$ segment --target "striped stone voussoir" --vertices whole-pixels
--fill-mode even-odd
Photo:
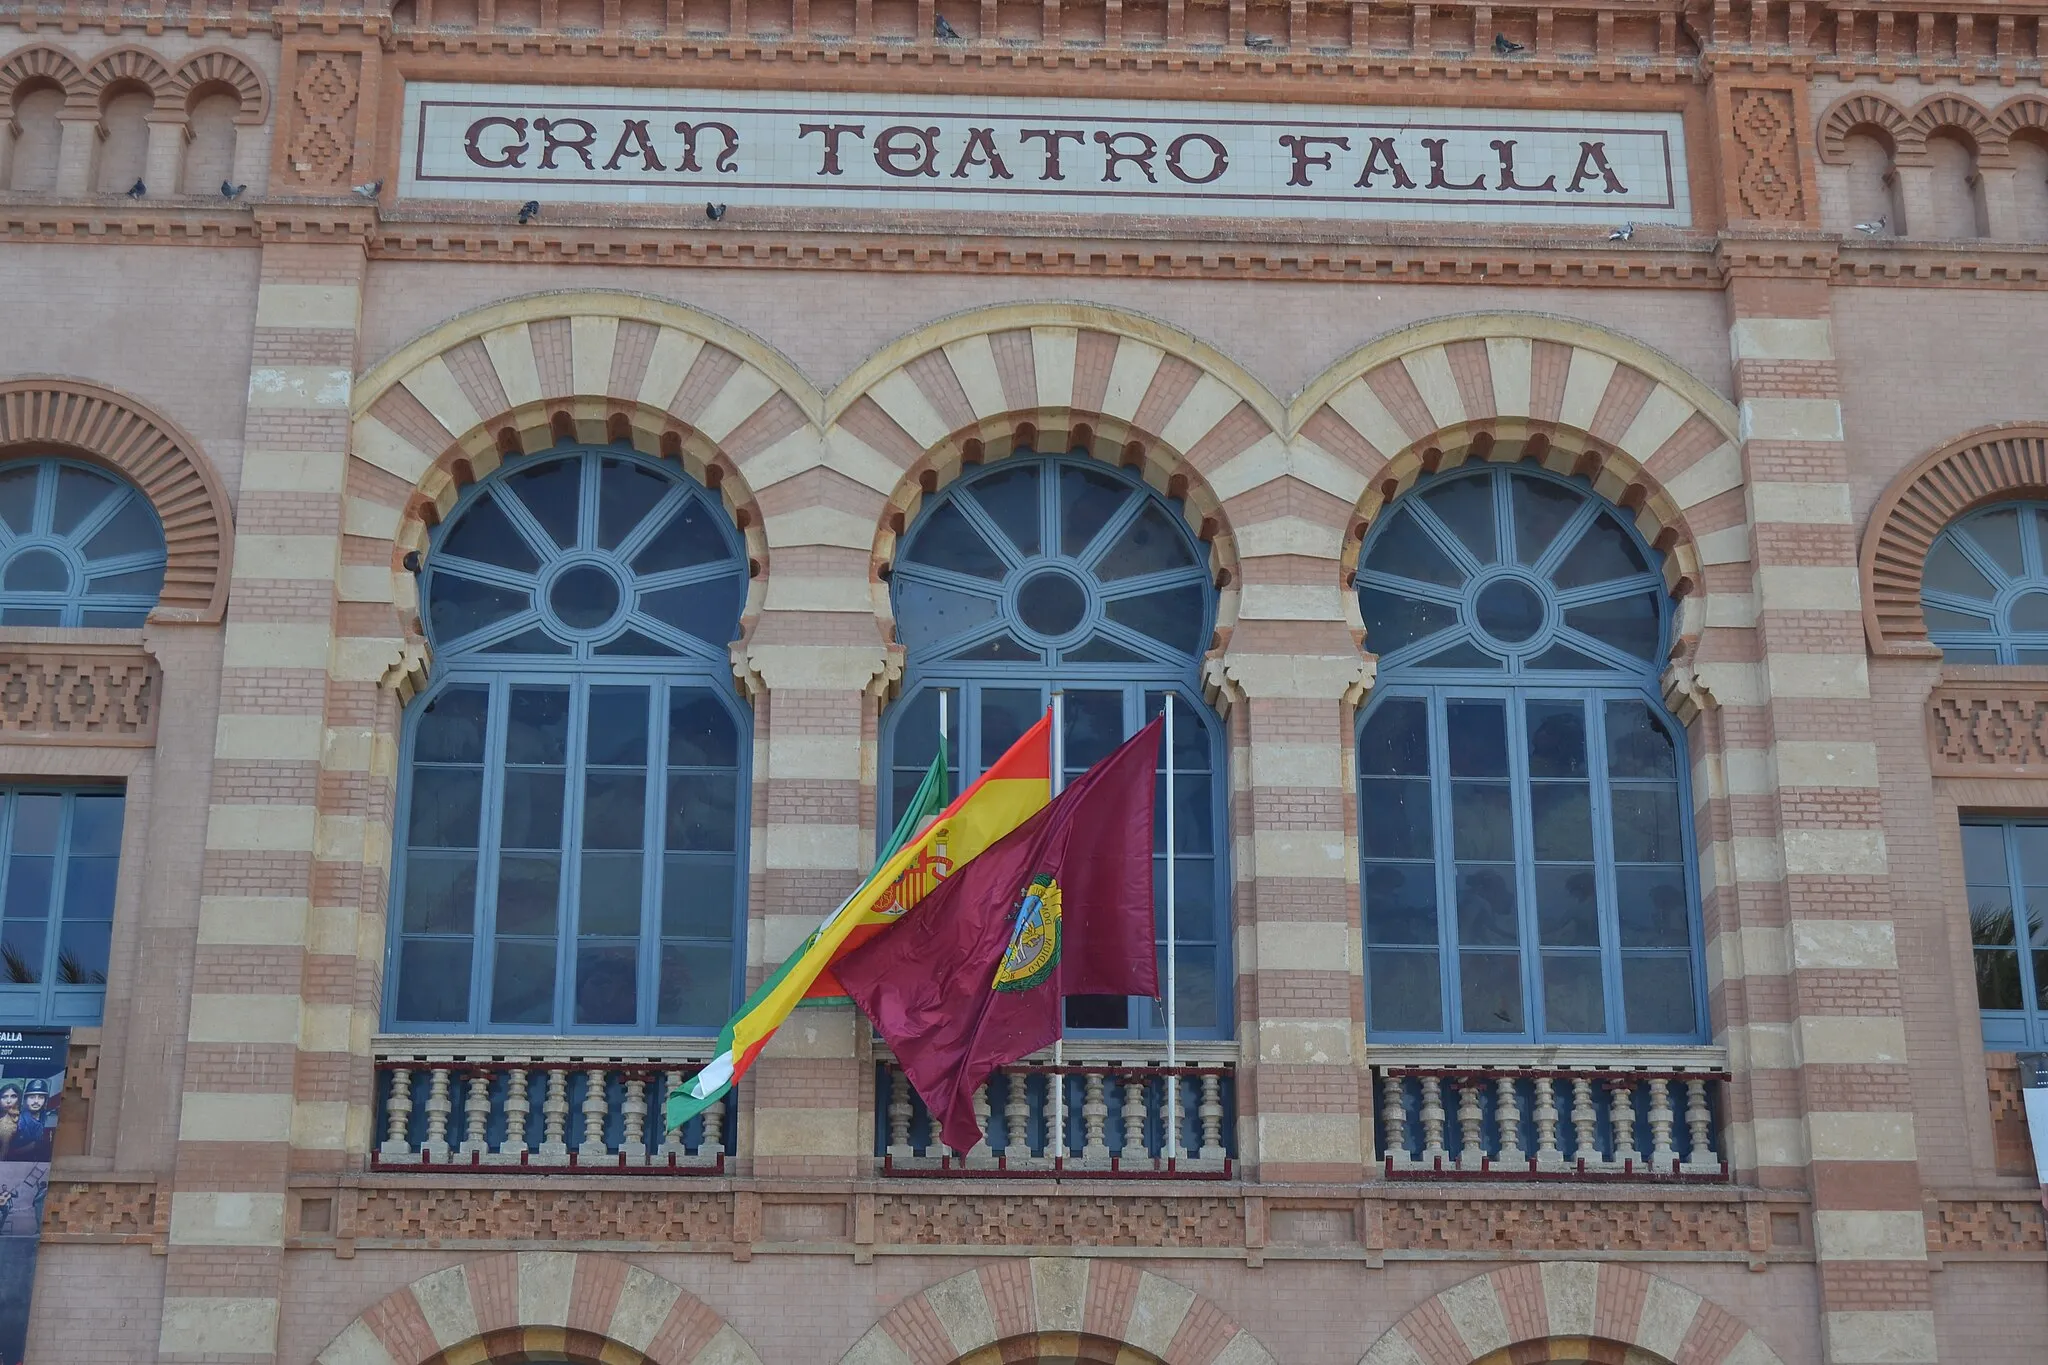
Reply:
[[[620,1258],[593,1253],[523,1252],[490,1256],[432,1273],[393,1293],[351,1322],[316,1358],[316,1365],[466,1365],[566,1358],[612,1365],[760,1365],[754,1349],[723,1319],[680,1286]]]
[[[1399,1320],[1364,1353],[1359,1365],[1529,1365],[1554,1360],[1609,1365],[1780,1365],[1780,1357],[1751,1330],[1718,1306],[1672,1281],[1622,1265],[1559,1261],[1519,1265],[1481,1275],[1441,1292]]]
[[[1172,1365],[1273,1365],[1269,1351],[1208,1301],[1176,1282],[1123,1263],[1096,1259],[1046,1257],[997,1262],[944,1280],[900,1303],[846,1353],[839,1365],[990,1365],[1031,1359],[1128,1365],[1151,1361]]]

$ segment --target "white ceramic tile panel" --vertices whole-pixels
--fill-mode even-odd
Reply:
[[[1608,225],[1626,220],[1687,226],[1691,221],[1682,121],[1676,113],[1481,110],[886,95],[415,83],[407,88],[399,194],[407,198],[526,200],[694,206],[710,201],[767,206],[1030,213]],[[738,148],[719,171],[723,133],[707,128],[696,137],[697,171],[687,171],[679,123],[730,127]],[[1375,138],[1389,139],[1409,187],[1382,161],[1369,188],[1358,187]],[[826,174],[824,126],[841,126],[837,174]],[[628,126],[643,123],[660,168],[650,168]],[[557,124],[551,167],[541,121]],[[1060,153],[1056,178],[1047,151],[1055,130]],[[1604,156],[1612,181],[1595,167],[1589,147]],[[1150,154],[1112,161],[1109,150]],[[1213,146],[1228,156],[1217,172]]]

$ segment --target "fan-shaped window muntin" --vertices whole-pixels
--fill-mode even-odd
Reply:
[[[131,484],[95,466],[59,457],[0,463],[0,625],[129,628],[142,625],[161,593],[168,560],[162,525],[147,496]]]
[[[408,712],[398,826],[403,853],[394,879],[388,1024],[405,1030],[570,1033],[713,1033],[728,1015],[745,968],[739,950],[744,907],[748,716],[733,693],[727,645],[736,633],[748,572],[742,544],[715,497],[668,464],[614,448],[555,452],[514,463],[470,489],[431,541],[422,582],[422,607],[436,646],[434,684]]]
[[[1969,513],[1946,526],[1930,548],[1922,573],[1922,606],[1928,634],[1950,663],[2048,664],[2048,502],[2006,502]]]
[[[1363,551],[1358,586],[1369,648],[1382,648],[1376,687],[1359,729],[1361,841],[1369,1028],[1387,1041],[1699,1041],[1707,1032],[1684,732],[1663,709],[1656,684],[1667,618],[1658,560],[1622,516],[1582,484],[1521,465],[1496,465],[1446,474],[1419,486],[1381,518]],[[1573,613],[1620,603],[1627,608],[1575,627]],[[1426,604],[1434,613],[1413,629],[1414,610],[1383,595]]]
[[[1064,767],[1071,780],[1160,712],[1169,689],[1176,696],[1177,1019],[1183,1036],[1228,1037],[1232,990],[1229,974],[1227,832],[1221,725],[1202,699],[1198,668],[1214,622],[1215,594],[1203,551],[1176,505],[1133,476],[1082,456],[1020,455],[971,471],[924,505],[890,577],[897,636],[908,646],[904,690],[883,719],[885,833],[915,789],[935,751],[940,692],[948,696],[952,789],[981,772],[1045,712],[1055,688],[1063,692]],[[1153,1002],[1115,998],[1069,1000],[1066,1027],[1076,1036],[1163,1034],[1164,1014]],[[1155,919],[1163,966],[1165,845],[1162,764],[1155,841]]]
[[[1484,672],[1531,678],[1654,670],[1662,664],[1669,603],[1655,557],[1623,515],[1575,482],[1525,465],[1485,465],[1451,472],[1418,486],[1381,517],[1362,552],[1357,582],[1369,648],[1379,656],[1381,670],[1462,675]]]

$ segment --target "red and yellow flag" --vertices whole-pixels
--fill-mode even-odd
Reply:
[[[721,1098],[754,1061],[773,1034],[802,1000],[844,996],[830,965],[889,926],[951,874],[1046,806],[1050,798],[1051,717],[1049,711],[974,783],[876,868],[867,880],[750,997],[721,1033],[719,1054],[686,1085],[668,1096],[665,1117],[668,1128],[677,1128]]]

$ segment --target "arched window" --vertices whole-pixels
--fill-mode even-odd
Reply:
[[[897,632],[908,653],[904,691],[885,719],[884,738],[889,787],[880,828],[887,830],[934,756],[940,691],[950,695],[954,784],[983,770],[1042,715],[1055,688],[1064,692],[1064,769],[1075,777],[1161,711],[1168,690],[1176,695],[1177,1022],[1187,1035],[1225,1036],[1229,1014],[1227,865],[1220,725],[1201,698],[1198,668],[1214,622],[1214,593],[1204,554],[1175,505],[1129,474],[1078,455],[1014,457],[968,473],[927,503],[905,540],[890,580]],[[1150,1001],[1112,997],[1069,999],[1068,1030],[1151,1033],[1164,1030],[1164,1017]],[[1155,911],[1164,954],[1164,804],[1155,843]]]
[[[66,459],[46,458],[0,463],[0,625],[133,628],[142,625],[162,591],[167,559],[165,538],[154,507],[139,489],[93,466]]]
[[[1583,484],[1527,465],[1480,464],[1428,479],[1380,518],[1364,546],[1357,586],[1369,645],[1380,657],[1377,684],[1359,727],[1362,872],[1370,1023],[1374,1038],[1467,1041],[1696,1041],[1707,1036],[1683,732],[1661,706],[1657,681],[1668,629],[1668,600],[1655,558],[1628,521]]]
[[[712,1032],[728,1017],[743,964],[738,949],[744,902],[747,716],[734,697],[727,651],[743,607],[748,573],[743,547],[723,507],[673,464],[613,448],[560,450],[514,461],[468,490],[431,542],[420,584],[437,677],[409,713],[398,821],[404,853],[393,883],[391,1026],[425,1031]]]
[[[2048,663],[2048,503],[2005,502],[1964,515],[1944,528],[1928,551],[1922,581],[1922,605],[1929,636],[1950,663],[2029,664]]]

